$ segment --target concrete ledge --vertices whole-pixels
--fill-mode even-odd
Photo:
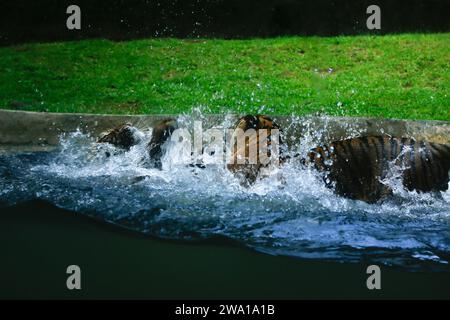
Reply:
[[[169,115],[140,115],[136,116],[46,113],[0,110],[0,150],[11,149],[32,150],[45,149],[58,145],[60,134],[71,132],[78,130],[96,136],[103,131],[116,126],[125,122],[130,122],[142,129],[149,128],[157,121],[171,116]],[[281,125],[288,137],[293,137],[286,142],[290,144],[305,136],[305,134],[312,135],[315,142],[320,143],[333,141],[359,135],[370,134],[386,134],[399,137],[410,137],[450,145],[450,121],[416,121],[372,118],[319,117],[313,116],[299,117],[294,120],[290,117],[284,116],[274,116],[273,118]],[[218,125],[224,119],[224,115],[206,115],[203,120],[203,127]]]

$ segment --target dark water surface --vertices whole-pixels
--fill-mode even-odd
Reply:
[[[381,290],[369,291],[366,286],[368,263],[341,263],[299,259],[258,253],[247,249],[237,243],[220,238],[189,242],[160,240],[95,220],[80,214],[63,210],[41,201],[35,201],[1,210],[0,218],[0,271],[1,277],[0,298],[105,299],[306,299],[330,298],[337,299],[443,298],[450,298],[450,272],[406,272],[399,268],[381,266]],[[66,267],[73,264],[80,266],[82,291],[69,291],[66,287]]]

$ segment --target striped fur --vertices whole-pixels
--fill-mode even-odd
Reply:
[[[240,128],[244,132],[250,129],[254,129],[257,133],[246,139],[244,145],[240,146],[239,147],[235,136],[232,137],[231,161],[226,167],[239,178],[242,185],[247,186],[255,182],[261,169],[268,165],[261,162],[258,153],[257,156],[256,163],[250,163],[249,158],[250,151],[252,147],[256,150],[260,150],[259,140],[259,130],[263,129],[267,130],[267,156],[271,157],[270,145],[271,147],[271,130],[280,128],[272,119],[264,115],[247,115],[238,120],[235,126],[235,130]],[[238,163],[238,159],[242,159],[245,163]],[[280,146],[281,144],[281,137],[280,139]]]
[[[111,130],[107,132],[102,134],[100,138],[98,139],[98,143],[109,143],[117,147],[127,150],[132,146],[137,143],[136,138],[134,132],[135,128],[130,123],[126,123]]]
[[[309,162],[314,164],[315,168],[326,173],[326,181],[329,186],[334,184],[335,190],[338,194],[349,198],[361,200],[371,203],[383,198],[391,193],[391,188],[380,182],[389,172],[390,164],[402,169],[401,177],[404,186],[409,190],[415,190],[420,192],[443,191],[448,189],[448,173],[450,166],[450,149],[447,145],[438,144],[406,138],[396,138],[384,136],[367,136],[333,142],[327,146],[318,147],[312,150],[308,155]]]

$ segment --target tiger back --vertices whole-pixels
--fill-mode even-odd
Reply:
[[[392,192],[391,188],[382,182],[393,167],[399,169],[403,185],[410,191],[415,190],[420,192],[445,191],[448,187],[448,173],[450,165],[450,148],[445,145],[416,140],[409,138],[398,138],[383,136],[367,136],[332,142],[331,144],[313,149],[308,155],[308,159],[318,170],[326,173],[325,180],[328,186],[332,186],[339,195],[372,203],[387,196]]]

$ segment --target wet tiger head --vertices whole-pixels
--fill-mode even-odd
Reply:
[[[227,167],[240,178],[241,184],[247,186],[255,182],[259,174],[261,168],[267,166],[272,159],[272,147],[275,147],[272,141],[275,132],[272,130],[277,129],[276,137],[279,143],[277,152],[279,152],[279,147],[282,142],[279,132],[280,128],[272,119],[264,115],[247,115],[240,118],[236,123],[234,133],[231,140],[231,155],[230,162]]]
[[[100,138],[98,139],[98,143],[109,143],[119,148],[125,149],[127,150],[131,148],[131,147],[139,142],[141,138],[137,129],[130,123],[125,123],[107,132],[101,134]]]
[[[265,129],[269,130],[274,129],[280,129],[280,128],[272,119],[265,115],[247,115],[242,117],[236,122],[235,129],[239,128],[245,131],[249,129],[254,129],[256,130],[261,129]]]

